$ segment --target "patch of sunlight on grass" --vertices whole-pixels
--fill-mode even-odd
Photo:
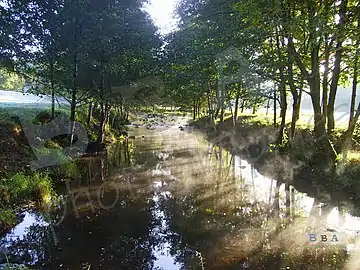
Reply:
[[[238,121],[241,119],[246,119],[244,123],[252,124],[256,123],[261,125],[272,126],[274,119],[274,115],[271,113],[266,114],[265,112],[258,112],[254,114],[248,112],[238,113]],[[305,114],[307,113],[302,113],[299,118],[296,124],[296,129],[308,129],[312,130],[314,125],[313,120],[313,116],[311,113]],[[348,123],[345,121],[336,121],[336,126],[334,130],[335,137],[339,137],[347,128]],[[231,111],[225,111],[224,116],[224,121],[231,121],[232,118]],[[292,115],[288,113],[286,117],[286,125],[290,126],[292,121]],[[276,121],[279,126],[281,122],[280,112],[278,112]],[[217,125],[220,121],[220,117],[219,117],[214,120]]]
[[[360,152],[354,151],[349,151],[347,158],[350,161],[358,161],[360,164]]]

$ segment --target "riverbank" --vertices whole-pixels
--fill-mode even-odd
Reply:
[[[289,147],[287,137],[285,137],[285,142],[283,147],[274,146],[278,135],[278,128],[274,128],[270,121],[265,121],[253,115],[243,115],[239,117],[236,127],[234,129],[231,117],[222,123],[214,124],[205,117],[191,123],[191,126],[205,133],[208,139],[233,153],[242,156],[260,172],[269,178],[293,185],[296,189],[322,201],[334,205],[344,202],[352,202],[351,204],[360,205],[360,183],[358,180],[360,176],[359,138],[357,131],[353,139],[353,147],[346,162],[344,172],[340,175],[336,177],[321,166],[321,162],[324,157],[322,152],[318,150],[309,128],[304,126],[298,128],[295,135],[294,139]],[[338,139],[340,132],[336,132],[332,139],[335,144]],[[315,185],[316,189],[309,189]],[[354,209],[349,209],[351,213]]]

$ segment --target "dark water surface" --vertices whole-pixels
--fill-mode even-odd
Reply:
[[[162,269],[169,270],[192,269],[358,269],[360,256],[356,247],[356,233],[360,223],[359,219],[334,206],[329,207],[316,200],[264,177],[243,159],[207,142],[202,135],[192,132],[182,132],[176,127],[168,129],[134,129],[130,132],[136,139],[110,146],[105,157],[87,158],[78,163],[82,177],[68,184],[62,193],[58,211],[47,215],[26,211],[23,221],[0,241],[0,251],[6,254],[10,262],[31,265],[36,269]],[[338,242],[319,242],[320,234],[325,234],[330,240],[336,235]],[[309,242],[308,233],[318,233],[316,243]]]

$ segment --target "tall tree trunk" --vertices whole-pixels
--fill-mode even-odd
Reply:
[[[252,110],[253,108],[252,113],[254,116],[257,112],[257,105],[253,105],[253,106]]]
[[[274,101],[273,108],[273,123],[274,127],[277,127],[277,92],[276,87],[274,87],[273,96]]]
[[[326,125],[326,120],[328,113],[328,95],[329,89],[328,84],[329,84],[328,80],[329,68],[330,50],[329,47],[331,46],[327,40],[328,38],[327,34],[325,37],[326,42],[325,43],[325,66],[323,76],[322,89],[323,93],[322,98],[322,103],[323,109],[322,107],[323,113],[323,117]]]
[[[97,142],[99,143],[103,143],[104,138],[104,134],[105,116],[104,96],[104,90],[105,92],[104,86],[105,88],[104,75],[104,64],[102,60],[101,64],[100,75],[100,101],[101,99],[100,108],[100,121],[98,135]]]
[[[197,117],[200,118],[201,114],[201,110],[200,97],[197,101]]]
[[[293,112],[292,128],[293,130],[292,136],[294,136],[296,129],[296,124],[297,122],[300,118],[300,114],[302,98],[303,90],[303,83],[301,80],[300,85],[300,89],[299,89],[297,102],[293,108],[294,109]]]
[[[76,107],[76,103],[77,87],[75,81],[74,84],[72,91],[71,105],[70,120],[71,121],[75,121]]]
[[[297,121],[298,121],[297,117],[297,113],[300,108],[298,106],[298,95],[294,95],[296,96],[293,96],[292,114],[291,126],[290,131],[290,135],[291,139],[293,139],[295,134],[296,126]]]
[[[286,94],[286,90],[285,85],[283,85],[280,90],[281,102],[281,107],[280,114],[281,120],[279,133],[278,140],[278,144],[281,144],[283,140],[283,136],[285,131],[286,125],[286,115],[287,107]]]
[[[78,63],[78,32],[79,22],[77,19],[73,19],[75,20],[74,42],[73,66],[73,85],[71,101],[70,123],[70,133],[69,131],[70,137],[70,145],[72,145],[74,136],[75,128],[75,123],[76,103],[76,98],[78,85],[77,84]]]
[[[225,111],[223,106],[220,111],[220,122],[222,123],[224,120],[224,115]]]
[[[244,111],[246,107],[246,102],[247,104],[246,100],[243,100],[242,102],[241,109],[241,113],[244,113]]]
[[[105,109],[104,104],[102,101],[100,104],[100,122],[99,126],[97,142],[99,143],[103,143],[104,135],[103,137],[104,130],[105,114]]]
[[[88,113],[86,122],[87,126],[90,126],[91,119],[92,115],[92,111],[93,105],[91,101],[90,104],[88,106]]]
[[[342,46],[344,38],[344,26],[348,0],[342,0],[339,10],[339,15],[340,17],[338,26],[339,36],[335,49],[335,56],[334,67],[332,73],[332,78],[330,88],[327,112],[328,116],[328,121],[327,125],[328,133],[332,132],[335,126],[334,111],[335,102],[337,90],[340,74],[341,69],[342,53],[343,49]]]
[[[116,118],[117,118],[118,112],[117,110],[116,113],[115,112],[113,118],[111,122],[111,126],[114,127],[114,123]]]
[[[354,57],[354,65],[353,74],[352,91],[350,109],[350,114],[348,127],[350,128],[351,124],[353,121],[355,110],[355,105],[357,93],[358,76],[358,72],[359,56],[360,51],[359,47],[360,41],[358,38],[355,43],[355,47],[357,48]],[[360,25],[360,15],[358,15],[357,20],[357,26],[359,29]]]
[[[197,107],[196,103],[196,99],[194,96],[193,105],[193,119],[195,122],[196,118]]]
[[[51,118],[54,119],[55,117],[55,94],[54,77],[54,58],[52,54],[50,62],[51,83]]]
[[[320,81],[317,77],[313,79],[312,78],[310,83],[309,83],[311,91],[311,99],[313,107],[314,115],[314,132],[317,139],[320,139],[324,137],[326,132],[325,123],[321,109],[320,100]]]
[[[105,125],[106,125],[110,122],[109,119],[110,119],[111,107],[109,104],[106,104],[106,108],[105,119],[106,119],[105,121]]]
[[[281,107],[280,113],[281,121],[279,133],[277,141],[277,144],[281,144],[283,140],[283,136],[285,131],[286,123],[287,100],[286,93],[286,84],[284,71],[284,67],[282,64],[279,68],[280,81],[279,85],[280,101],[280,109]],[[279,59],[283,58],[281,54],[281,47],[284,43],[283,36],[280,44],[280,35],[278,34],[278,30],[276,30],[277,33],[276,38],[277,52]]]
[[[235,101],[234,115],[234,119],[233,124],[235,126],[237,122],[238,114],[239,105],[240,95],[240,87],[241,86],[237,85],[237,91]]]
[[[70,132],[69,130],[70,138],[70,144],[72,145],[74,137],[75,127],[75,123],[76,105],[76,97],[77,89],[76,82],[76,78],[74,78],[74,85],[72,91],[71,105],[70,120]]]
[[[291,139],[293,139],[295,134],[297,121],[299,120],[300,110],[301,101],[300,97],[301,99],[300,93],[302,92],[301,89],[298,93],[298,94],[293,95],[292,115],[291,128],[290,135]]]
[[[300,85],[299,88],[298,97],[296,105],[293,109],[293,118],[292,122],[293,135],[291,136],[294,136],[296,128],[296,123],[300,118],[300,114],[302,98],[303,90],[303,80],[301,77],[300,81]]]
[[[291,53],[291,48],[289,42],[287,45],[287,76],[289,85],[293,100],[292,109],[292,117],[290,134],[290,138],[293,139],[295,134],[296,124],[299,119],[300,111],[300,99],[301,99],[300,95],[302,91],[302,89],[301,88],[299,92],[296,88],[294,80],[294,74],[293,67],[294,61],[293,57]],[[289,38],[289,36],[287,33],[286,37]]]
[[[214,118],[212,108],[210,94],[210,90],[208,82],[207,85],[207,97],[208,113],[208,117],[212,120],[213,120],[213,116]]]
[[[353,122],[355,110],[355,105],[357,92],[358,74],[358,60],[359,50],[357,49],[355,54],[354,65],[353,75],[352,90],[351,100],[350,109],[349,125],[348,126],[350,127],[352,122]]]
[[[300,118],[300,114],[301,106],[303,91],[304,85],[303,78],[301,78],[300,83],[299,95],[298,104],[298,108],[296,116],[296,119],[299,120]]]

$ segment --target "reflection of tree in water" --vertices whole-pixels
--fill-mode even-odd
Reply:
[[[155,219],[151,212],[153,205],[152,201],[144,197],[137,200],[133,201],[131,197],[126,195],[121,197],[117,206],[109,211],[98,211],[90,216],[86,214],[77,219],[74,215],[68,216],[60,226],[54,228],[58,244],[57,246],[55,245],[50,228],[34,227],[29,228],[29,233],[21,240],[14,241],[8,251],[12,255],[10,258],[15,261],[28,263],[34,260],[37,261],[36,266],[45,269],[58,269],[61,265],[66,268],[75,269],[81,269],[82,263],[87,263],[93,265],[94,269],[100,267],[104,269],[115,269],[114,267],[119,266],[117,269],[150,269],[153,262],[152,248],[157,242],[156,236],[149,234],[149,232],[159,221]],[[121,205],[128,205],[124,207]]]
[[[303,225],[299,222],[288,224],[291,217],[292,221],[295,209],[292,188],[287,184],[285,188],[285,208],[280,207],[279,193],[280,183],[270,192],[273,199],[267,203],[254,200],[254,182],[247,184],[241,179],[234,177],[234,164],[232,158],[223,153],[218,149],[219,153],[214,153],[217,167],[209,171],[207,166],[199,168],[200,160],[190,160],[188,164],[182,165],[184,169],[191,164],[197,164],[187,175],[188,181],[192,182],[190,190],[185,183],[173,189],[171,198],[164,198],[161,204],[172,233],[168,235],[168,240],[171,244],[171,253],[176,256],[177,261],[193,267],[189,269],[201,269],[199,260],[196,256],[196,251],[200,252],[206,263],[205,269],[278,269],[282,267],[295,267],[295,269],[334,269],[344,266],[345,260],[344,252],[338,247],[326,246],[326,250],[322,252],[322,247],[318,248],[307,246],[305,231],[299,232]],[[293,247],[294,251],[289,252]]]
[[[174,232],[169,238],[172,246],[171,251],[176,257],[178,262],[183,262],[187,265],[192,264],[199,265],[198,260],[195,256],[195,251],[201,252],[206,261],[206,270],[227,260],[225,248],[229,238],[239,234],[241,229],[256,228],[261,228],[264,219],[266,215],[265,204],[258,202],[251,202],[248,193],[249,187],[243,183],[240,191],[240,179],[235,179],[230,171],[229,162],[231,158],[224,157],[218,154],[219,167],[212,170],[207,170],[208,167],[201,168],[197,167],[193,169],[192,174],[196,177],[193,177],[189,180],[194,182],[190,192],[184,192],[183,187],[178,187],[174,190],[171,198],[162,201],[162,206],[167,217],[170,229]],[[190,161],[190,163],[199,165],[201,161]],[[241,255],[242,251],[236,250],[237,253]],[[223,164],[222,159],[226,160]],[[227,166],[223,165],[227,162]]]
[[[6,250],[7,256],[10,262],[24,262],[28,264],[39,261],[43,261],[43,260],[51,255],[50,248],[51,244],[53,240],[51,232],[46,227],[38,226],[32,226],[28,228],[28,233],[21,239],[13,239],[9,242],[6,243],[5,239],[0,242],[0,246],[5,246],[5,244],[11,244]]]

